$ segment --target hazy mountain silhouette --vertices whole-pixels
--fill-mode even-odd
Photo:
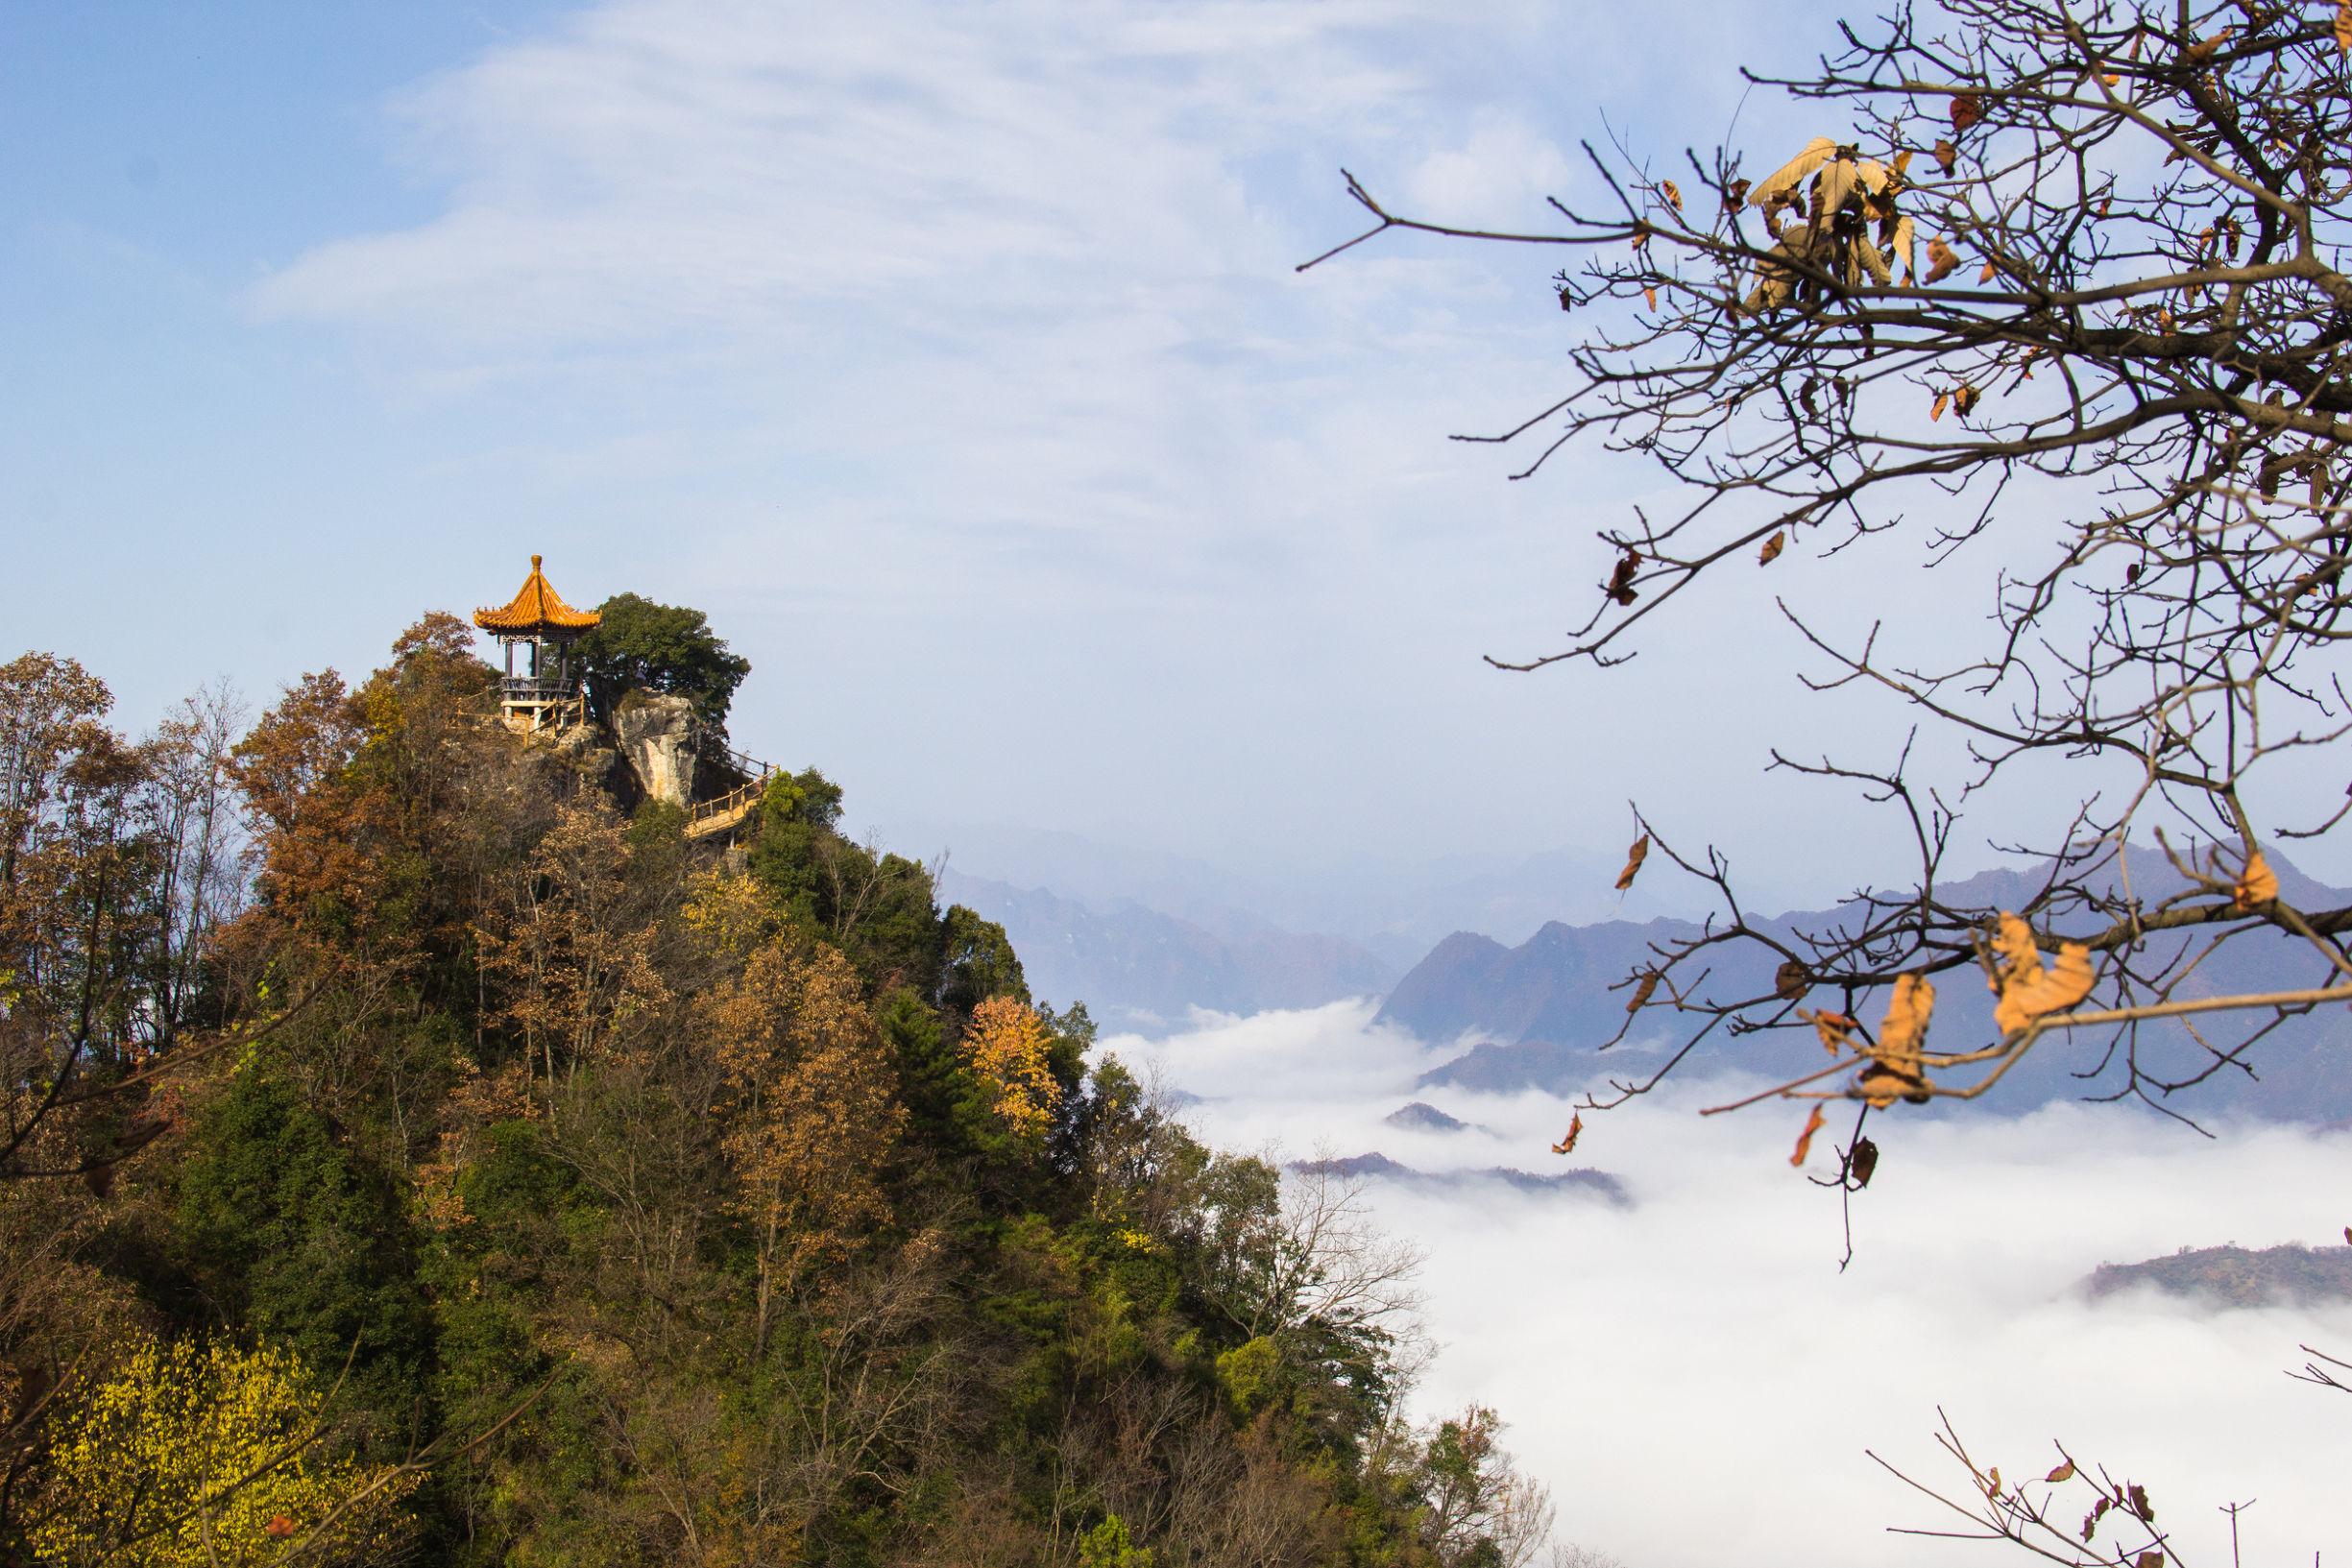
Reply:
[[[1032,994],[1059,1004],[1083,1000],[1098,1021],[1116,1028],[1181,1022],[1193,1007],[1238,1014],[1314,1006],[1347,998],[1380,996],[1395,978],[1396,967],[1360,945],[1341,937],[1296,933],[1230,911],[1218,929],[1124,899],[1100,906],[1052,892],[962,875],[951,867],[941,880],[941,900],[963,904],[1003,926],[1019,953]]]
[[[1376,1150],[1352,1156],[1290,1162],[1290,1169],[1303,1173],[1334,1175],[1353,1179],[1389,1181],[1421,1187],[1450,1189],[1480,1183],[1498,1183],[1519,1192],[1536,1194],[1565,1194],[1595,1197],[1618,1207],[1630,1207],[1632,1200],[1617,1178],[1597,1169],[1582,1168],[1540,1173],[1501,1167],[1431,1172],[1404,1165]]]
[[[1647,1075],[1661,1049],[1683,1042],[1672,1013],[1645,1012],[1629,1041],[1605,1055],[1595,1051],[1626,1023],[1624,978],[1661,944],[1701,930],[1688,921],[1655,920],[1575,927],[1554,922],[1515,948],[1466,931],[1446,937],[1394,985],[1376,1021],[1403,1026],[1426,1040],[1474,1040],[1463,1054],[1421,1077],[1421,1086],[1505,1092],[1530,1087],[1563,1091],[1595,1085],[1608,1076]],[[2331,1121],[2352,1116],[2352,1014],[2333,1008],[2284,1024],[2249,1054],[2260,1079],[2228,1068],[2175,1098],[2185,1111],[2232,1109],[2275,1120]],[[2257,934],[2235,941],[2207,959],[2179,992],[2183,996],[2307,987],[2326,982],[2327,969],[2301,940]],[[1986,1098],[2008,1109],[2112,1090],[2118,1073],[2088,1084],[2073,1074],[2097,1062],[2098,1049],[2037,1049]],[[1806,1072],[1824,1060],[1808,1031],[1726,1041],[1719,1030],[1693,1052],[1693,1064],[1732,1056],[1760,1072]],[[1947,1049],[1954,1040],[1992,1039],[1992,992],[1964,971],[1939,984],[1933,1039]],[[1774,960],[1758,949],[1745,954],[1727,949],[1717,955],[1700,994],[1725,1001],[1769,993]],[[2017,908],[2033,896],[2041,880],[2029,870],[1994,870],[1938,889],[1945,903]],[[2195,1071],[2211,1057],[2178,1025],[2156,1025],[2141,1034],[2143,1062],[2152,1071],[2176,1077]],[[2306,909],[2342,906],[2352,894],[2313,882],[2274,849],[2267,852],[2288,901]],[[2136,891],[2152,903],[2184,885],[2161,853],[2134,848],[2127,864]],[[1760,923],[1774,930],[1826,924],[1835,914],[1816,912]],[[2196,943],[2193,932],[2160,935],[2151,942]],[[2209,1037],[2234,1044],[2238,1036],[2212,1031]]]
[[[2315,1248],[2291,1243],[2253,1251],[2233,1244],[2198,1249],[2184,1248],[2174,1255],[2128,1265],[2102,1264],[2083,1283],[2083,1291],[2094,1300],[2135,1287],[2150,1287],[2166,1293],[2202,1298],[2221,1307],[2255,1307],[2277,1304],[2307,1305],[2352,1300],[2352,1246],[2335,1245]]]

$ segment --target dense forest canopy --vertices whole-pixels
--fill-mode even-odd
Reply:
[[[711,630],[705,612],[686,607],[659,604],[631,591],[608,597],[598,608],[599,625],[581,639],[576,649],[594,704],[606,714],[623,692],[635,689],[687,697],[703,719],[722,725],[735,692],[749,673],[752,665]]]
[[[496,680],[462,622],[430,615],[362,682],[306,675],[252,723],[215,693],[134,742],[110,726],[108,689],[70,659],[32,653],[0,667],[0,1554],[7,1564],[487,1563],[1519,1564],[1550,1526],[1543,1491],[1512,1472],[1488,1410],[1417,1429],[1399,1408],[1415,1360],[1409,1252],[1376,1235],[1346,1187],[1204,1148],[1115,1059],[1094,1059],[1086,1011],[1034,1000],[1001,928],[934,900],[930,868],[842,837],[839,789],[814,771],[777,777],[737,847],[690,844],[674,807],[621,816],[596,784],[496,722]]]

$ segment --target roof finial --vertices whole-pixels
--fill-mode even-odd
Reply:
[[[534,553],[531,558],[532,570],[536,573],[541,570],[543,558],[540,554]]]

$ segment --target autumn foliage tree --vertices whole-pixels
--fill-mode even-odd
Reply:
[[[1336,1203],[1290,1202],[1268,1162],[1212,1155],[1102,1061],[1085,1009],[1033,999],[1002,927],[936,901],[932,869],[839,833],[840,790],[812,769],[775,782],[745,854],[686,838],[678,812],[620,813],[594,759],[509,733],[464,625],[429,615],[367,677],[303,676],[239,736],[230,704],[204,697],[140,742],[111,729],[106,688],[70,661],[36,654],[0,668],[0,1564],[524,1562],[1148,1564],[1488,1563],[1496,1534],[1459,1508],[1433,1532],[1443,1456],[1403,1425],[1386,1253]]]
[[[1033,1008],[1010,997],[991,997],[976,1004],[962,1048],[985,1113],[1015,1142],[1040,1145],[1054,1122],[1064,1091],[1052,1067],[1053,1039]]]
[[[323,1392],[300,1362],[282,1352],[183,1341],[138,1343],[109,1378],[73,1397],[51,1436],[50,1501],[31,1537],[43,1561],[63,1568],[231,1568],[303,1559],[329,1560],[394,1555],[404,1545],[404,1503],[417,1479],[393,1467],[369,1467],[337,1451]]]
[[[822,946],[803,956],[772,942],[754,952],[738,979],[703,999],[698,1012],[727,1083],[722,1143],[740,1186],[733,1205],[751,1229],[757,1274],[753,1355],[763,1352],[776,1304],[792,1296],[814,1266],[843,1262],[892,1217],[883,1178],[906,1114],[855,972],[837,950]]]

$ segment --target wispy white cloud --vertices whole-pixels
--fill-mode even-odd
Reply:
[[[2224,1502],[2261,1499],[2243,1523],[2247,1560],[2329,1560],[2352,1547],[2341,1508],[2342,1401],[2280,1376],[2309,1341],[2352,1355],[2352,1307],[2213,1312],[2173,1299],[2125,1296],[2090,1304],[2073,1287],[2098,1263],[2161,1256],[2183,1244],[2327,1242],[2340,1234],[2345,1135],[2234,1125],[2215,1143],[2111,1107],[2061,1106],[2022,1118],[1879,1119],[1880,1172],[1855,1208],[1855,1261],[1842,1276],[1837,1201],[1786,1165],[1800,1115],[1773,1107],[1701,1121],[1722,1083],[1679,1088],[1658,1103],[1588,1120],[1579,1156],[1622,1177],[1637,1200],[1631,1209],[1481,1188],[1451,1194],[1373,1184],[1385,1222],[1425,1245],[1430,1320],[1444,1347],[1418,1397],[1433,1411],[1477,1397],[1514,1422],[1506,1442],[1556,1490],[1564,1534],[1645,1568],[1758,1560],[1850,1566],[1963,1561],[1995,1549],[1887,1535],[1886,1526],[1952,1526],[1862,1455],[1866,1446],[1928,1484],[1966,1484],[1931,1441],[1941,1405],[1979,1457],[2015,1479],[2054,1465],[2053,1437],[2146,1485],[2185,1561],[2228,1561]],[[1491,1132],[1414,1134],[1384,1125],[1432,1054],[1408,1037],[1367,1027],[1369,1008],[1345,1004],[1109,1044],[1209,1099],[1184,1114],[1225,1146],[1382,1151],[1423,1169],[1561,1166],[1546,1150],[1569,1115],[1559,1097],[1423,1096]]]
[[[796,8],[633,1],[584,13],[555,37],[497,50],[415,90],[399,107],[419,173],[449,183],[449,209],[420,226],[326,242],[261,283],[255,299],[264,313],[379,323],[420,331],[455,350],[470,343],[632,341],[672,330],[802,337],[821,309],[852,309],[945,338],[1020,334],[1074,316],[1131,318],[1159,292],[1279,274],[1293,230],[1251,189],[1248,161],[1291,150],[1310,126],[1375,154],[1394,141],[1379,112],[1418,85],[1409,68],[1381,62],[1374,42],[1436,12],[1297,5],[1072,9],[1058,6]],[[1091,279],[1075,293],[1053,281],[1073,272]]]
[[[759,6],[736,0],[612,0],[448,68],[391,106],[392,130],[425,216],[376,231],[324,236],[253,287],[249,308],[275,328],[343,336],[395,393],[463,424],[439,466],[509,549],[560,528],[571,592],[629,588],[703,606],[760,667],[736,712],[752,743],[847,774],[861,814],[1059,824],[1218,856],[1335,859],[1369,842],[1424,852],[1619,842],[1631,796],[1686,838],[1716,832],[1743,865],[1831,894],[1904,863],[1908,830],[1893,813],[1860,814],[1840,832],[1895,858],[1832,866],[1780,826],[1821,795],[1756,776],[1771,742],[1864,732],[1853,691],[1791,719],[1802,644],[1752,585],[1713,585],[1625,671],[1512,680],[1477,661],[1555,651],[1602,574],[1589,535],[1637,502],[1671,508],[1639,463],[1575,452],[1532,486],[1502,481],[1526,453],[1448,444],[1449,433],[1506,429],[1559,395],[1566,329],[1544,282],[1559,255],[1386,237],[1303,277],[1291,270],[1364,221],[1339,188],[1343,163],[1402,206],[1448,221],[1534,226],[1545,196],[1602,201],[1577,142],[1619,140],[1665,165],[1732,125],[1740,63],[1771,66],[1829,36],[1830,20],[1687,0],[1664,8],[1378,3]],[[1857,555],[1776,578],[1775,592],[1834,608],[1885,598],[1889,568]],[[1766,102],[1745,109],[1738,139],[1776,150],[1805,127]],[[1039,760],[1034,731],[1087,737]],[[861,680],[825,682],[849,648]]]

